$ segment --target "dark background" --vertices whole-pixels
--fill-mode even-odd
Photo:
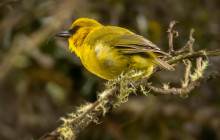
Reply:
[[[194,49],[197,50],[203,49],[210,50],[219,49],[220,37],[220,0],[214,0],[107,0],[80,0],[76,1],[60,0],[4,0],[0,2],[0,140],[31,139],[35,139],[54,129],[60,124],[59,118],[76,110],[75,106],[79,106],[86,102],[94,102],[96,99],[96,93],[103,90],[105,81],[93,75],[84,68],[76,55],[68,50],[68,44],[67,40],[58,38],[52,38],[47,42],[51,35],[62,30],[67,30],[71,25],[74,20],[80,17],[87,17],[95,19],[105,25],[111,25],[120,26],[128,29],[147,38],[156,44],[165,52],[168,48],[167,29],[171,20],[176,20],[180,22],[177,28],[180,36],[174,40],[174,45],[175,49],[181,48],[188,41],[190,28],[194,28],[195,32],[194,36],[195,40]],[[218,78],[192,91],[188,98],[182,98],[178,96],[145,96],[141,94],[131,96],[128,102],[115,109],[100,120],[101,124],[91,124],[82,132],[78,138],[80,140],[176,140],[215,140],[220,139],[220,82]],[[170,85],[179,87],[184,73],[184,65],[179,65],[176,70],[175,74],[171,72],[161,71],[152,79],[153,85],[160,86],[164,83],[170,82]],[[209,57],[210,63],[204,74],[208,74],[212,71],[220,71],[220,61],[219,57]]]

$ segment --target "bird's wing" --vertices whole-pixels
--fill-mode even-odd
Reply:
[[[148,55],[146,54],[149,52],[153,52],[158,54],[162,56],[165,55],[170,55],[160,50],[158,47],[148,40],[139,35],[137,35],[126,29],[118,27],[110,26],[106,26],[102,28],[95,31],[90,35],[94,37],[92,39],[88,41],[90,45],[91,44],[100,41],[105,44],[108,44],[105,46],[109,46],[113,48],[123,54],[127,54],[129,55],[136,54],[140,54],[145,53],[147,57],[148,56],[152,56],[152,54]],[[165,68],[163,69],[173,70],[172,66],[171,66],[159,58],[158,57],[160,56],[156,55],[159,56],[152,62],[154,63],[160,67]],[[91,46],[95,46],[95,43],[94,45]]]
[[[125,33],[124,35],[119,37],[117,42],[115,42],[114,47],[118,49],[118,51],[119,51],[125,54],[133,54],[145,52],[154,52],[163,55],[170,55],[162,51],[154,44],[148,40],[143,37],[142,36],[130,33]]]
[[[146,39],[141,36],[134,34],[130,33],[126,33],[122,36],[120,36],[120,37],[114,46],[116,48],[122,53],[127,54],[134,54],[145,53],[152,52],[162,55],[160,56],[166,55],[170,55],[162,51],[155,45],[153,43]],[[159,56],[155,59],[156,60],[151,62],[155,63],[158,66],[165,69],[173,71],[174,69],[173,67],[164,61],[159,58]]]

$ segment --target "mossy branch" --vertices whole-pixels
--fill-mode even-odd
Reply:
[[[144,85],[145,85],[146,89],[147,89],[154,93],[152,94],[159,95],[181,95],[179,96],[185,95],[191,92],[194,88],[198,87],[207,82],[220,76],[218,72],[212,72],[211,74],[204,77],[202,77],[195,81],[191,81],[186,87],[178,88],[173,88],[175,87],[168,89],[164,89],[155,87],[150,84],[146,82]]]
[[[97,101],[92,104],[88,104],[82,108],[81,107],[81,112],[78,112],[78,116],[77,114],[71,114],[67,115],[70,117],[68,119],[62,118],[62,119],[64,123],[59,127],[52,132],[44,135],[44,136],[39,139],[41,140],[46,140],[44,139],[50,140],[54,140],[58,138],[65,139],[75,139],[77,134],[82,130],[90,123],[93,121],[96,122],[98,118],[103,112],[106,112],[109,110],[110,106],[107,102],[104,104],[102,103],[107,100],[111,101],[115,95],[114,92],[115,94],[118,90],[118,86],[116,86],[112,88],[104,91],[104,96],[100,97]],[[106,109],[106,111],[103,109],[104,108]],[[102,105],[103,107],[103,108],[101,108]]]
[[[168,31],[169,45],[169,52],[173,57],[164,57],[163,59],[167,61],[170,64],[175,64],[185,62],[186,68],[184,77],[184,81],[182,81],[182,87],[180,88],[170,87],[169,84],[164,84],[162,88],[155,87],[147,81],[156,73],[162,69],[158,68],[147,78],[134,81],[134,77],[142,73],[133,71],[121,75],[117,78],[109,81],[106,84],[106,88],[103,92],[98,95],[98,100],[93,103],[88,103],[78,108],[75,113],[69,114],[67,118],[61,118],[64,123],[50,133],[46,134],[39,139],[42,140],[68,139],[74,140],[81,131],[92,122],[98,123],[99,118],[104,115],[111,110],[112,106],[115,108],[121,104],[128,101],[128,97],[131,93],[135,93],[138,88],[141,92],[146,95],[150,93],[157,95],[178,95],[182,97],[186,97],[192,90],[213,79],[219,77],[219,72],[213,72],[208,75],[204,75],[204,70],[208,65],[208,61],[205,60],[203,61],[204,58],[208,58],[210,56],[220,56],[220,50],[210,51],[201,50],[199,51],[193,51],[193,44],[195,40],[193,37],[193,29],[190,30],[189,40],[184,47],[180,49],[175,51],[173,47],[173,35],[178,36],[178,32],[173,30],[173,29],[177,22],[173,21],[170,24]],[[196,60],[196,67],[191,75],[192,69],[192,65],[191,61]]]
[[[204,50],[196,52],[189,53],[191,52],[183,54],[182,54],[174,57],[166,61],[170,64],[174,64],[182,61],[183,60],[188,59],[201,57],[205,58],[211,56],[220,56],[220,49],[219,49],[212,51],[206,51]]]

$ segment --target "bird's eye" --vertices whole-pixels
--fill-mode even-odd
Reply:
[[[76,26],[72,29],[68,31],[72,34],[72,35],[76,33],[76,31],[81,27],[78,26]]]
[[[75,31],[79,29],[79,26],[75,26],[74,29]]]

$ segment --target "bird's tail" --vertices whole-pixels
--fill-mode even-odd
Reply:
[[[153,63],[154,63],[158,66],[162,68],[170,71],[174,71],[174,68],[169,64],[161,59],[157,57]]]

